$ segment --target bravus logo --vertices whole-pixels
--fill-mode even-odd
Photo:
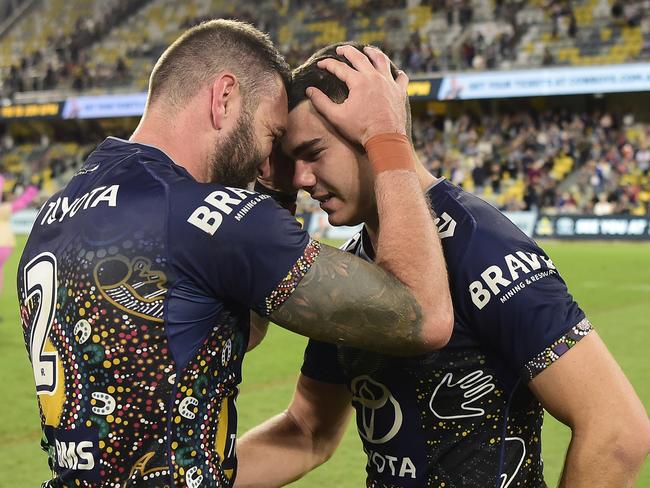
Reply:
[[[504,302],[532,282],[556,273],[556,267],[548,256],[531,252],[518,251],[505,255],[503,263],[497,263],[487,267],[480,275],[480,279],[471,282],[469,286],[469,292],[473,303],[479,310],[484,308],[490,301],[493,296],[499,296],[505,290],[515,283],[512,289],[508,290],[501,301]],[[536,270],[541,272],[533,274]]]

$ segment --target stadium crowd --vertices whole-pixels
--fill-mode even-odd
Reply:
[[[441,176],[491,202],[502,210],[539,210],[549,214],[573,213],[650,215],[650,124],[638,122],[630,114],[620,117],[607,113],[578,114],[566,112],[533,113],[521,111],[497,116],[485,115],[463,115],[457,118],[425,113],[415,117],[413,123],[414,142],[420,158],[435,176]],[[48,196],[72,176],[93,146],[93,140],[81,145],[74,143],[53,143],[45,136],[34,145],[5,135],[0,146],[0,173],[7,175],[5,191],[17,194],[28,183],[38,184]],[[303,211],[316,209],[306,198],[302,203]]]
[[[299,0],[227,3],[209,0],[190,0],[181,15],[171,0],[110,0],[91,5],[75,0],[68,7],[81,13],[51,26],[39,46],[1,67],[0,97],[12,97],[16,92],[58,89],[84,90],[125,85],[140,89],[146,87],[146,74],[164,46],[181,30],[215,16],[243,19],[270,33],[293,66],[303,61],[318,45],[349,38],[379,44],[409,73],[508,67],[523,62],[528,66],[590,62],[587,54],[610,48],[611,56],[620,41],[629,47],[615,52],[632,60],[650,56],[650,35],[639,45],[640,32],[650,32],[650,2],[588,2],[497,0],[494,4],[480,0],[423,0],[417,7],[407,6],[406,0],[338,0],[331,2],[310,2]],[[414,139],[420,156],[435,175],[445,177],[506,210],[540,209],[548,213],[647,214],[650,210],[650,126],[626,115],[603,113],[581,114],[557,112],[534,113],[522,111],[497,115],[464,115],[457,118],[425,112],[414,119]],[[51,143],[46,136],[36,141],[5,136],[0,147],[0,172],[7,175],[5,190],[11,193],[34,181],[49,195],[80,163],[97,140],[86,137],[84,143]],[[5,19],[21,7],[22,1],[5,2]],[[21,37],[17,35],[0,37],[0,50]],[[568,50],[588,44],[592,46],[577,58]]]
[[[135,0],[108,0],[100,5],[89,18],[77,17],[69,33],[62,29],[47,37],[41,47],[23,55],[18,61],[10,66],[4,78],[2,87],[4,95],[10,97],[17,92],[48,90],[59,88],[69,88],[80,91],[98,86],[123,85],[129,83],[128,70],[124,59],[120,57],[116,62],[109,65],[102,63],[95,64],[92,70],[89,66],[88,48],[101,39],[122,19],[129,16],[142,3]]]
[[[350,39],[379,45],[410,73],[474,69],[478,70],[519,67],[616,63],[650,58],[650,4],[647,0],[627,2],[588,2],[499,0],[493,3],[482,0],[424,0],[414,8],[404,0],[338,0],[330,2],[307,2],[303,0],[266,1],[262,2],[241,1],[235,5],[217,1],[191,0],[181,14],[174,3],[167,0],[109,0],[78,16],[70,25],[62,25],[43,38],[40,46],[16,55],[9,46],[4,46],[5,59],[0,64],[0,95],[10,99],[16,92],[58,89],[88,90],[97,87],[133,86],[144,89],[151,65],[168,41],[182,30],[207,18],[221,17],[244,19],[269,32],[292,65],[301,62],[320,45]],[[97,47],[113,35],[109,50]],[[143,30],[133,38],[132,28]],[[16,2],[11,2],[7,8],[17,9]]]
[[[566,112],[548,112],[542,113],[517,112],[494,117],[464,115],[455,119],[428,114],[414,119],[414,140],[420,156],[434,175],[447,177],[453,182],[495,203],[499,208],[507,210],[542,210],[547,213],[648,214],[650,209],[650,124],[636,122],[630,114],[620,118],[608,113],[578,114]]]

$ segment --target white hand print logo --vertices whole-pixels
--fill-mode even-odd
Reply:
[[[492,376],[484,374],[480,369],[468,374],[456,382],[452,382],[453,374],[447,373],[432,394],[429,405],[431,410],[435,416],[441,419],[453,419],[475,417],[481,416],[485,414],[484,408],[476,407],[471,405],[496,388]],[[463,392],[463,398],[466,399],[458,408],[456,405],[450,405],[448,399],[451,396],[455,396]]]
[[[358,427],[359,435],[368,442],[375,444],[382,444],[387,442],[393,438],[399,431],[402,425],[403,417],[400,405],[385,385],[372,380],[367,374],[353,379],[351,385],[353,396],[352,402],[360,404],[361,418],[362,422]],[[393,421],[392,425],[383,436],[376,432],[375,415],[377,411],[385,408],[391,408],[393,413]]]

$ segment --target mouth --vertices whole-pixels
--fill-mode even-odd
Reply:
[[[326,194],[312,195],[313,199],[317,200],[320,204],[321,208],[322,208],[335,196],[331,193],[324,193]]]

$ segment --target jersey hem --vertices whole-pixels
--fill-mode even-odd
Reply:
[[[573,327],[566,333],[547,347],[540,353],[532,359],[522,368],[521,373],[522,378],[527,381],[531,381],[536,376],[552,364],[573,347],[594,328],[587,318],[584,318]]]
[[[268,316],[280,307],[291,295],[295,290],[299,283],[309,270],[320,253],[321,249],[321,243],[311,238],[302,255],[298,259],[284,278],[268,296],[264,301],[261,311],[262,316]]]

